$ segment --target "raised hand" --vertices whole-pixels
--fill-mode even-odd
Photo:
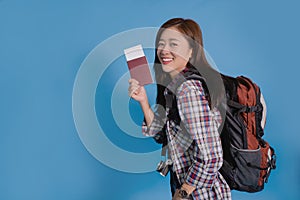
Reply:
[[[145,88],[142,86],[140,86],[138,81],[134,79],[129,79],[129,82],[128,95],[137,101],[141,103],[145,102],[149,101],[148,100]]]

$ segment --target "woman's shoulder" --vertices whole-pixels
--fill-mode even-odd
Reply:
[[[201,80],[191,79],[187,79],[189,80],[186,80],[178,87],[177,92],[178,95],[186,93],[195,92],[200,94],[201,96],[201,94],[205,95],[204,94],[203,84]]]

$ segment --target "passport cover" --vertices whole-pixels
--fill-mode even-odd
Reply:
[[[153,82],[149,68],[149,66],[145,55],[143,49],[141,45],[137,45],[137,46],[132,47],[124,50],[125,55],[129,71],[130,71],[131,78],[136,79],[139,83],[142,86],[153,83]]]

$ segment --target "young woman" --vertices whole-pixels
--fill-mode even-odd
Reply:
[[[162,25],[157,33],[156,42],[156,53],[154,66],[157,85],[157,109],[154,113],[149,105],[147,95],[145,89],[134,79],[129,79],[129,95],[140,103],[142,109],[144,114],[143,134],[150,136],[160,136],[158,138],[166,138],[168,155],[172,162],[170,173],[171,180],[172,200],[187,199],[215,199],[219,200],[224,199],[231,199],[231,194],[230,189],[222,176],[218,171],[221,167],[223,162],[223,154],[218,129],[221,123],[221,116],[217,107],[221,103],[224,96],[224,90],[219,73],[210,66],[206,59],[203,47],[202,34],[199,25],[191,19],[174,18],[169,20]],[[166,96],[171,92],[176,96],[174,106],[180,120],[180,124],[174,117],[170,117],[173,109],[167,106]],[[205,82],[195,79],[188,79],[188,75],[198,74],[205,78]],[[181,80],[187,77],[184,81]]]

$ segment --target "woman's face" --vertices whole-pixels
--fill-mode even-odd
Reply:
[[[174,77],[181,71],[185,68],[188,62],[188,61],[192,54],[192,49],[189,44],[187,39],[185,38],[183,34],[178,31],[175,27],[170,27],[172,28],[165,29],[162,33],[160,38],[158,42],[157,51],[157,55],[159,59],[160,63],[161,61],[163,71],[168,73],[173,77]]]

